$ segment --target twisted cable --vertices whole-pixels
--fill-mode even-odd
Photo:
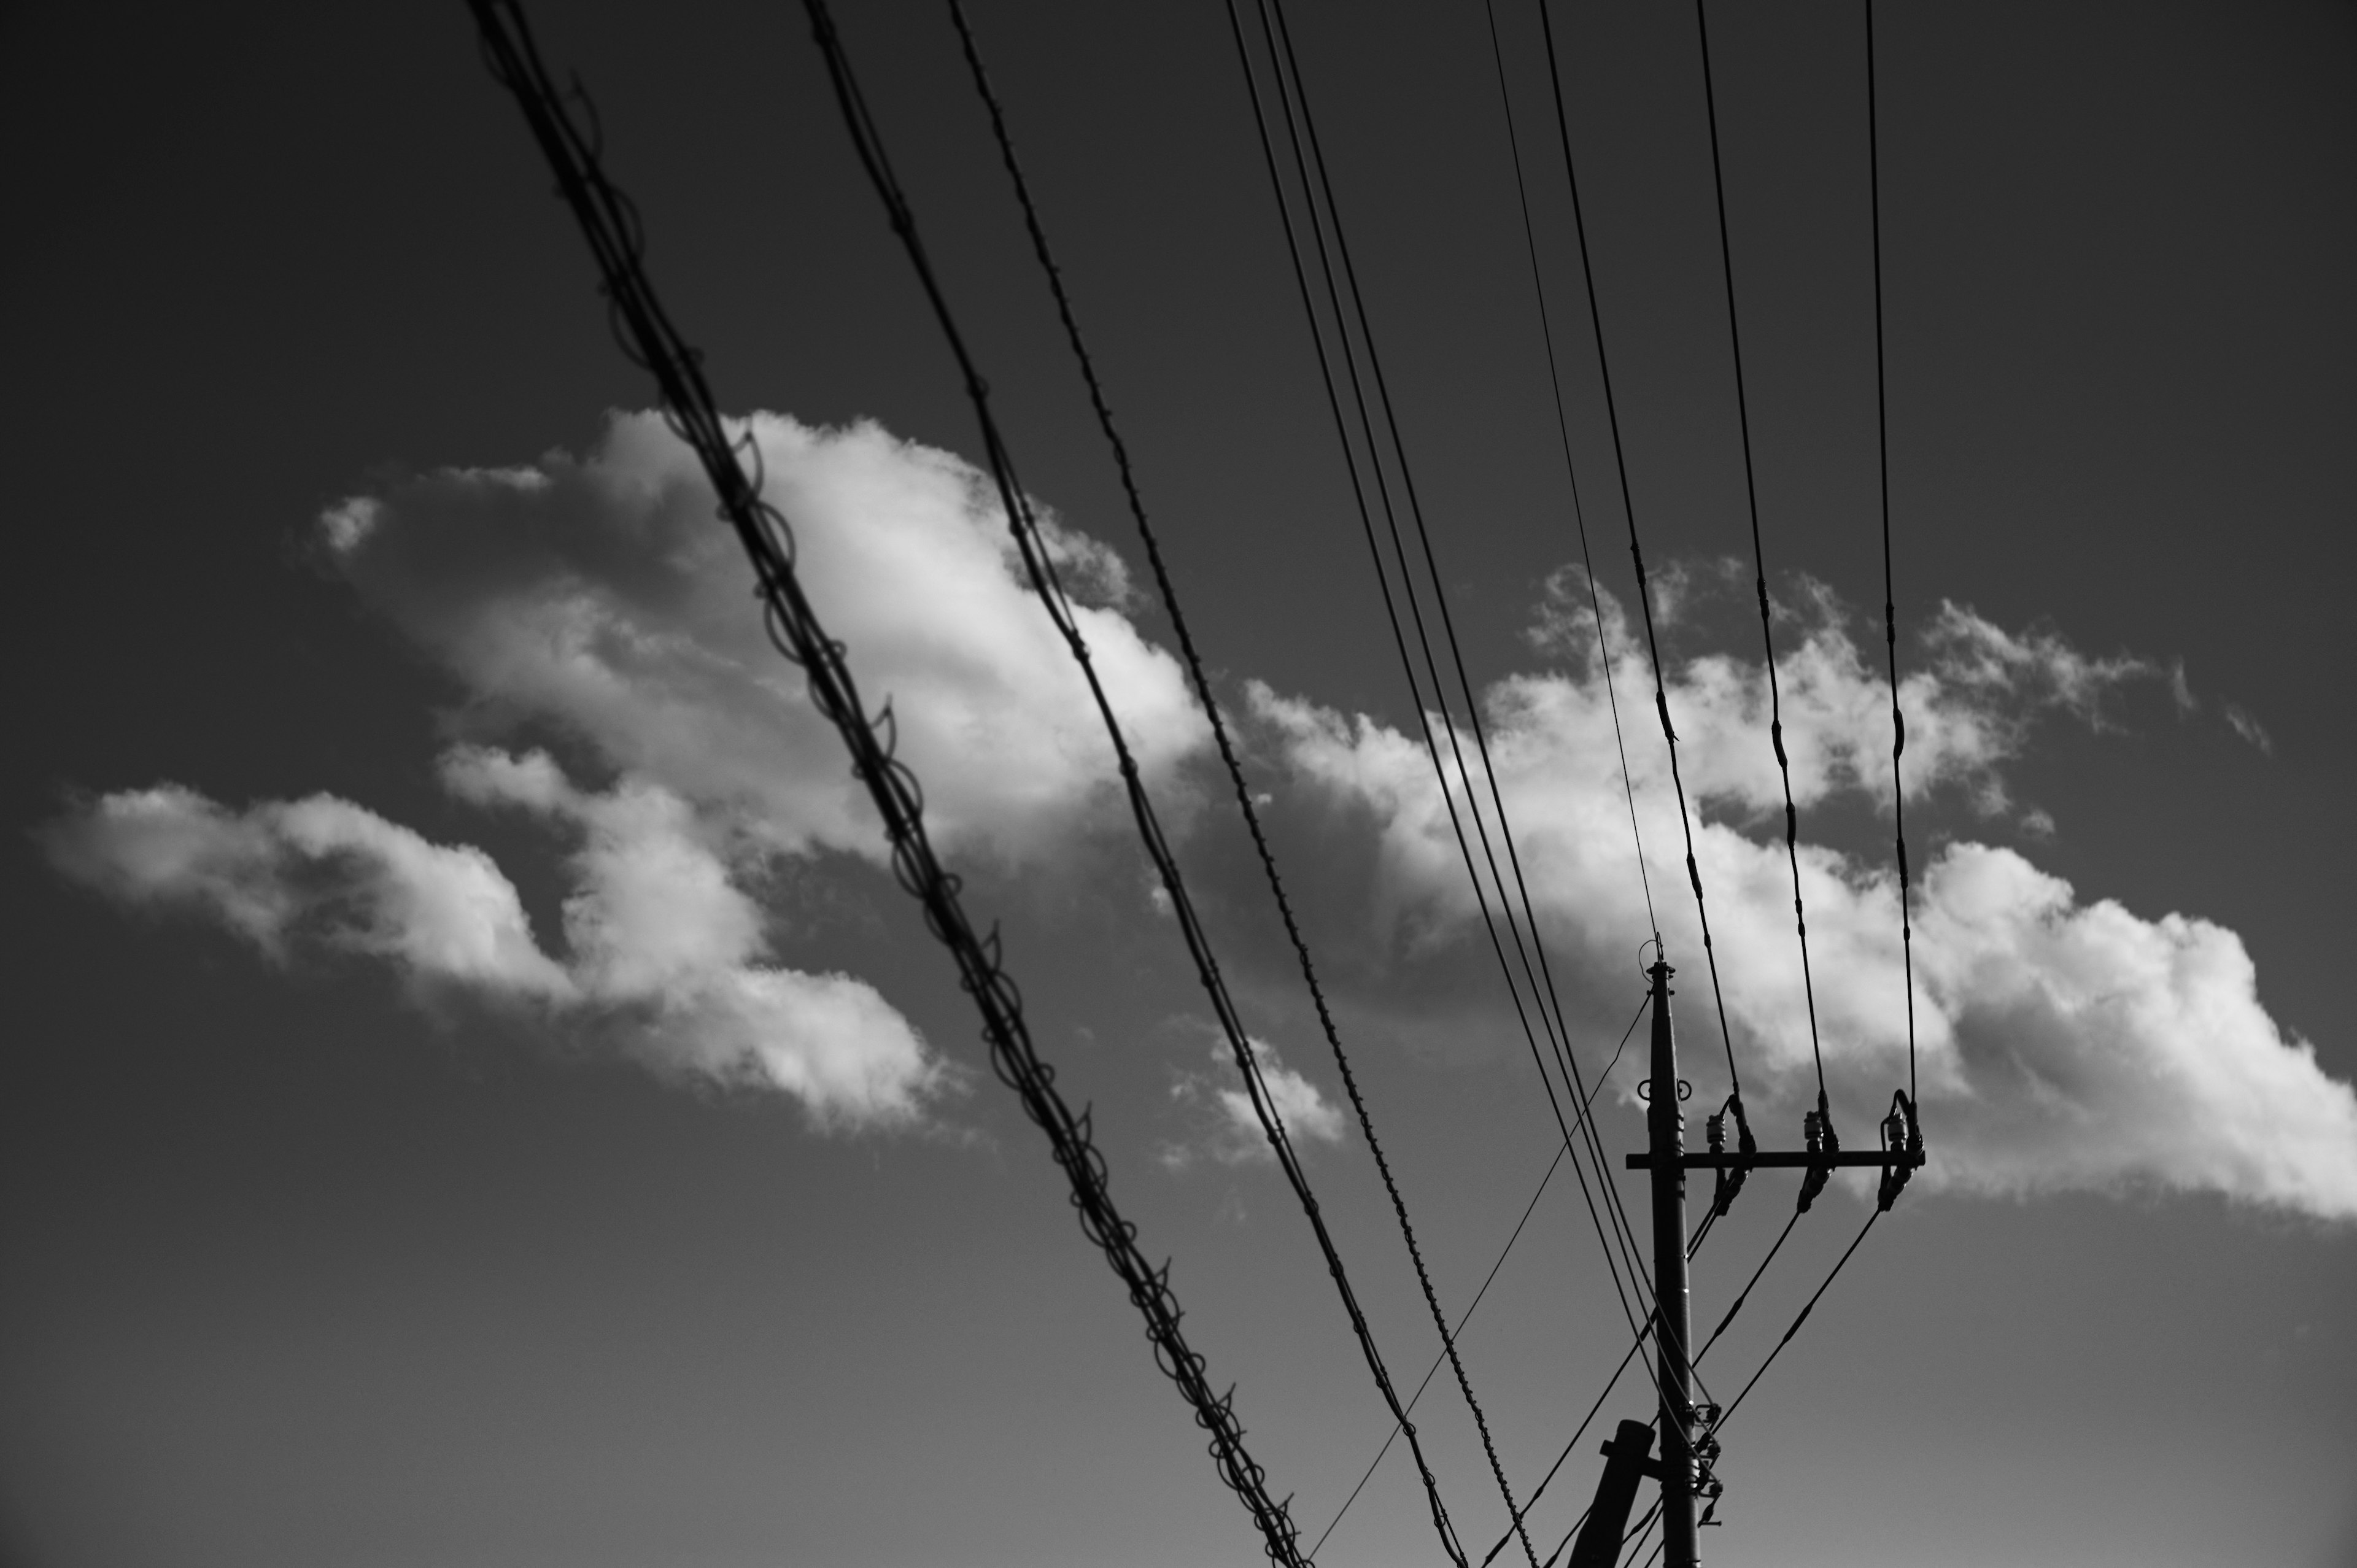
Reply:
[[[922,793],[913,773],[893,755],[889,705],[871,718],[858,693],[841,642],[829,637],[798,582],[791,526],[764,497],[759,454],[750,436],[731,438],[693,350],[667,317],[643,267],[643,234],[636,209],[603,172],[594,119],[577,85],[573,92],[590,125],[576,121],[546,70],[517,0],[469,0],[490,70],[522,110],[593,253],[619,341],[628,356],[656,380],[669,427],[695,453],[754,569],[768,635],[781,655],[803,670],[813,703],[838,731],[886,827],[896,879],[923,908],[927,928],[951,952],[982,1017],[995,1074],[1015,1090],[1067,1177],[1082,1227],[1122,1281],[1144,1319],[1158,1366],[1178,1386],[1204,1431],[1220,1476],[1250,1512],[1273,1563],[1308,1568],[1286,1502],[1273,1499],[1233,1412],[1233,1389],[1221,1394],[1209,1381],[1205,1359],[1185,1339],[1167,1264],[1154,1266],[1136,1245],[1136,1228],[1114,1206],[1087,1109],[1072,1112],[1029,1036],[1017,987],[1003,967],[998,933],[979,934],[962,905],[959,878],[942,867],[924,826]]]

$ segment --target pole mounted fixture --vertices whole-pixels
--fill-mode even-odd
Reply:
[[[1646,1458],[1650,1440],[1631,1448],[1631,1430],[1644,1433],[1641,1423],[1622,1423],[1618,1437],[1604,1449],[1609,1464],[1568,1568],[1612,1563],[1639,1477],[1659,1479],[1665,1568],[1696,1568],[1696,1495],[1717,1499],[1722,1487],[1707,1472],[1718,1455],[1719,1410],[1693,1402],[1690,1307],[1685,1218],[1685,1171],[1709,1168],[1718,1175],[1712,1206],[1722,1214],[1749,1170],[1794,1167],[1805,1172],[1799,1207],[1803,1213],[1839,1167],[1879,1167],[1883,1173],[1876,1213],[1888,1210],[1926,1155],[1912,1101],[1903,1090],[1896,1092],[1876,1151],[1842,1151],[1822,1108],[1806,1115],[1804,1150],[1760,1151],[1736,1107],[1741,1143],[1733,1154],[1725,1149],[1725,1111],[1707,1118],[1708,1152],[1686,1154],[1669,982],[1675,972],[1665,961],[1652,965],[1652,1059],[1643,1094],[1647,1106],[1649,1149],[1626,1155],[1626,1168],[1652,1173],[1661,1456]]]

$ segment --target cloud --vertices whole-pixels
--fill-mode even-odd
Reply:
[[[2323,1073],[2309,1045],[2284,1035],[2258,1002],[2254,964],[2233,932],[2178,914],[2153,920],[2077,893],[2012,850],[1956,842],[1917,868],[1913,993],[1933,1183],[1987,1193],[2138,1187],[2209,1191],[2319,1215],[2357,1219],[2357,1094]],[[1674,668],[1669,682],[1726,1004],[1750,1102],[1792,1119],[1815,1089],[1761,668],[1715,653]],[[1489,742],[1548,941],[1590,975],[1620,975],[1647,921],[1603,684],[1591,660],[1566,674],[1514,676],[1488,693]],[[1464,944],[1479,915],[1422,742],[1363,716],[1351,717],[1254,685],[1248,706],[1295,774],[1374,836],[1376,939],[1424,957]],[[1943,606],[1905,683],[1910,796],[1954,788],[1984,810],[2005,798],[1998,768],[2022,746],[2029,714],[2044,705],[2099,722],[2105,692],[2151,668],[2133,660],[2089,660],[2051,636],[2017,637],[1953,605]],[[1839,1123],[1862,1141],[1906,1072],[1906,1002],[1895,875],[1882,865],[1807,843],[1799,849],[1818,1020]],[[1888,693],[1828,608],[1780,661],[1794,795],[1804,807],[1845,795],[1880,804],[1888,794]],[[1662,745],[1650,728],[1631,734],[1632,780],[1665,935],[1682,976],[1684,1031],[1698,1064],[1719,1054],[1698,929],[1677,861],[1684,846]],[[1541,636],[1577,658],[1577,601],[1558,592]],[[1605,620],[1623,671],[1645,668],[1609,600]]]
[[[768,643],[738,542],[721,521],[697,462],[653,414],[616,414],[586,458],[553,453],[527,468],[437,470],[329,509],[318,522],[323,553],[361,594],[449,669],[468,691],[479,726],[533,720],[588,744],[615,771],[651,781],[704,810],[726,812],[782,850],[842,849],[881,862],[882,831],[834,734],[808,700],[800,674]],[[984,847],[1016,861],[1040,858],[1081,824],[1122,821],[1111,750],[1071,658],[1024,582],[986,476],[953,455],[896,439],[870,423],[828,431],[759,413],[736,425],[758,443],[770,497],[792,525],[802,585],[849,652],[871,713],[890,705],[901,756],[925,785],[928,823],[943,846]],[[1082,603],[1076,613],[1149,783],[1184,813],[1178,770],[1209,736],[1177,661],[1144,639],[1122,611],[1130,590],[1118,555],[1049,517],[1051,552]]]
[[[52,859],[65,872],[128,903],[188,903],[199,906],[274,958],[284,959],[291,941],[308,939],[386,960],[414,982],[465,984],[512,997],[560,1002],[575,994],[574,982],[535,944],[515,888],[485,854],[468,846],[443,847],[349,802],[324,794],[292,802],[265,802],[239,816],[178,785],[103,796],[49,832]]]
[[[566,844],[562,954],[540,949],[508,878],[479,850],[441,845],[329,796],[231,811],[176,786],[103,797],[51,835],[59,865],[126,901],[197,907],[282,961],[310,943],[375,956],[423,988],[453,987],[537,1011],[676,1074],[781,1088],[824,1122],[908,1122],[956,1080],[898,1013],[864,981],[779,967],[748,887],[764,876],[816,875],[825,851],[883,862],[883,840],[835,737],[761,632],[740,554],[690,456],[651,414],[616,415],[586,457],[425,474],[339,503],[318,519],[319,550],[361,596],[455,675],[468,701],[457,725],[478,740],[552,737],[607,787],[576,787],[547,755],[462,747],[445,759],[445,782],[466,800],[538,820]],[[1933,1183],[1987,1193],[2140,1187],[2207,1191],[2321,1215],[2357,1216],[2357,1098],[2266,1015],[2241,940],[2198,918],[2143,916],[2072,887],[2012,850],[1962,840],[1920,861],[1913,990]],[[1028,871],[1065,863],[1122,817],[1110,751],[1068,653],[1020,576],[985,477],[963,460],[863,424],[825,431],[765,413],[743,422],[797,539],[799,571],[927,792],[929,822],[946,847]],[[1319,851],[1286,868],[1353,1033],[1430,1056],[1432,1036],[1485,1051],[1501,1027],[1467,880],[1421,738],[1250,682],[1242,711],[1276,787],[1258,796]],[[1706,644],[1711,607],[1745,597],[1741,566],[1708,561],[1663,570],[1665,637],[1684,651],[1666,673],[1730,1024],[1755,1110],[1792,1122],[1815,1086],[1761,666]],[[1636,941],[1651,929],[1596,646],[1598,622],[1624,677],[1647,666],[1622,607],[1567,569],[1552,580],[1530,639],[1558,668],[1501,679],[1485,697],[1491,740],[1536,906],[1587,1024],[1619,1034]],[[2104,728],[2115,696],[2142,682],[2190,701],[2180,666],[2083,652],[2052,630],[2016,631],[1944,602],[1903,652],[1909,799],[2049,838],[2052,819],[2010,800],[2007,773],[2050,714]],[[1820,1033],[1842,1126],[1861,1144],[1904,1073],[1908,1004],[1893,876],[1878,858],[1820,842],[1800,846]],[[1781,688],[1796,803],[1838,834],[1889,810],[1890,727],[1879,662],[1830,591],[1804,580],[1778,609]],[[1137,630],[1120,558],[1051,520],[1051,542],[1113,699],[1174,830],[1185,827],[1206,726],[1177,664]],[[1667,768],[1638,679],[1628,695],[1630,780],[1698,1075],[1718,1050]],[[1265,1158],[1259,1130],[1223,1057],[1216,1074],[1182,1073],[1173,1092],[1202,1130],[1178,1157]],[[1346,1123],[1311,1081],[1271,1058],[1269,1082],[1297,1139],[1339,1142]],[[1211,894],[1252,865],[1226,824],[1189,843]],[[2265,730],[2233,709],[2228,722],[2264,749]],[[1120,905],[1152,923],[1154,895]]]
[[[446,783],[478,804],[522,807],[578,838],[563,918],[568,957],[561,962],[538,946],[512,882],[478,848],[438,845],[357,805],[328,796],[256,805],[238,813],[178,786],[102,796],[54,826],[48,836],[53,860],[70,875],[129,904],[188,906],[208,913],[281,961],[310,941],[381,959],[420,990],[454,991],[544,1015],[669,1075],[786,1091],[822,1126],[910,1125],[952,1079],[909,1024],[870,986],[845,974],[809,974],[769,963],[765,918],[737,881],[738,870],[758,870],[767,851],[740,849],[735,867],[681,799],[645,779],[626,779],[602,795],[576,789],[549,757],[465,749],[445,758]]]
[[[1182,1069],[1173,1076],[1171,1099],[1190,1111],[1198,1124],[1191,1140],[1166,1144],[1161,1155],[1166,1166],[1179,1170],[1206,1156],[1226,1165],[1275,1161],[1249,1095],[1241,1086],[1226,1039],[1211,1030],[1210,1053],[1214,1067],[1209,1074]],[[1283,1065],[1274,1045],[1247,1036],[1278,1120],[1297,1150],[1319,1143],[1340,1145],[1346,1136],[1346,1121],[1340,1110],[1308,1078]]]
[[[2238,705],[2228,703],[2223,712],[2230,725],[2240,737],[2266,755],[2273,756],[2274,745],[2270,734],[2255,716]]]

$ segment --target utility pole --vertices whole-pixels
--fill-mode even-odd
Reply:
[[[1648,1120],[1653,1205],[1654,1281],[1661,1444],[1661,1516],[1666,1568],[1695,1568],[1697,1558],[1690,1360],[1691,1326],[1684,1206],[1686,1183],[1677,1058],[1668,983],[1674,971],[1664,960],[1652,966],[1651,1096]]]
[[[1889,1209],[1911,1172],[1924,1165],[1924,1144],[1910,1100],[1900,1090],[1882,1125],[1879,1149],[1841,1151],[1823,1103],[1807,1119],[1807,1149],[1793,1151],[1759,1151],[1745,1129],[1738,1151],[1726,1152],[1715,1126],[1708,1153],[1686,1155],[1669,983],[1675,971],[1664,960],[1652,965],[1652,1055],[1647,1083],[1649,1149],[1627,1155],[1627,1168],[1651,1171],[1653,1208],[1655,1321],[1662,1450],[1658,1460],[1647,1458],[1636,1423],[1624,1423],[1620,1435],[1604,1448],[1609,1463],[1588,1523],[1566,1568],[1612,1563],[1639,1476],[1659,1477],[1665,1568],[1697,1568],[1695,1425],[1702,1415],[1692,1400],[1690,1300],[1684,1205],[1687,1170],[1706,1169],[1735,1175],[1713,1200],[1724,1208],[1750,1170],[1797,1167],[1806,1173],[1800,1207],[1804,1210],[1835,1167],[1881,1167],[1880,1208]]]

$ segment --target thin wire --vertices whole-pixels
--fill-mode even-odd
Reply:
[[[1894,843],[1900,878],[1910,1072],[1909,1099],[1911,1112],[1921,1117],[1916,1069],[1916,1030],[1911,974],[1911,935],[1910,871],[1903,824],[1903,795],[1900,769],[1905,741],[1905,725],[1900,704],[1897,665],[1885,384],[1884,317],[1879,219],[1878,139],[1872,0],[1864,0],[1868,108],[1870,196],[1875,307],[1878,437],[1881,529],[1886,586],[1885,626],[1893,730]]]
[[[1694,850],[1692,820],[1685,802],[1678,760],[1677,737],[1669,715],[1657,635],[1651,610],[1649,580],[1639,542],[1631,492],[1601,325],[1600,310],[1588,248],[1547,0],[1537,0],[1544,33],[1555,110],[1572,204],[1582,269],[1617,470],[1630,533],[1630,542],[1655,683],[1655,705],[1666,743],[1685,847],[1685,864],[1695,902],[1734,1096],[1740,1101],[1739,1079],[1735,1065],[1702,884]]]
[[[1796,1224],[1800,1212],[1797,1208],[1788,1219],[1786,1224],[1745,1285],[1694,1359],[1698,1363],[1727,1329],[1741,1308],[1769,1264],[1778,1253]]]
[[[1779,1341],[1733,1401],[1727,1405],[1709,1430],[1714,1434],[1724,1427],[1781,1351],[1792,1341],[1816,1305],[1855,1253],[1869,1230],[1884,1210],[1878,1208],[1869,1212],[1866,1222],[1824,1281],[1812,1295]]]
[[[1311,334],[1329,408],[1343,451],[1363,534],[1375,566],[1392,634],[1418,714],[1425,714],[1422,692],[1375,533],[1372,514],[1336,376],[1295,222],[1268,126],[1268,115],[1234,0],[1227,0],[1227,8],[1264,156],[1286,240],[1288,254]],[[1570,1122],[1566,1119],[1506,952],[1491,916],[1484,886],[1474,867],[1472,853],[1427,719],[1422,727],[1426,748],[1441,785],[1442,797],[1460,854],[1471,874],[1479,908],[1510,991],[1519,1022],[1540,1070],[1542,1084],[1565,1142],[1577,1145]],[[1296,167],[1303,185],[1305,211],[1329,295],[1339,301],[1341,295],[1319,222],[1300,134],[1286,89],[1283,56],[1278,53],[1275,31],[1264,8],[1259,22],[1273,61],[1273,70]],[[1636,1314],[1631,1309],[1620,1276],[1620,1266],[1581,1163],[1575,1158],[1575,1172],[1625,1316],[1635,1330]],[[1343,363],[1372,455],[1375,432],[1343,321],[1335,323]],[[1591,1146],[1590,1153],[1598,1168],[1598,1184],[1606,1189],[1605,1212],[1611,1213],[1613,1192],[1601,1155]],[[1374,477],[1383,503],[1389,508],[1388,488],[1379,463],[1374,463]],[[1615,1230],[1625,1232],[1625,1225],[1616,1218]],[[1629,1247],[1624,1238],[1620,1244],[1625,1256]],[[1639,1277],[1632,1266],[1631,1284]],[[1474,804],[1469,789],[1468,808]]]
[[[1526,1224],[1566,1154],[1573,1151],[1568,1143],[1558,1143],[1549,1166],[1521,1218],[1473,1298],[1455,1326],[1446,1337],[1452,1339],[1462,1331],[1497,1275]],[[1340,1523],[1389,1451],[1392,1443],[1396,1437],[1398,1430],[1395,1426],[1368,1466],[1350,1495],[1311,1549],[1311,1555],[1315,1555]],[[1644,1016],[1647,1004],[1641,1002],[1612,1058],[1598,1076],[1597,1089],[1598,1092],[1620,1060],[1638,1022]],[[1411,1412],[1441,1364],[1442,1358],[1437,1357],[1407,1404]],[[1483,1561],[1482,1568],[1495,1556],[1498,1550],[1514,1538],[1515,1532],[1511,1527],[1506,1535]],[[1523,1503],[1523,1511],[1526,1513],[1529,1507],[1536,1502],[1536,1492]],[[1642,1344],[1641,1337],[1632,1345],[1630,1354],[1633,1355],[1637,1345]],[[1540,1485],[1543,1489],[1546,1481],[1543,1479]],[[1616,1370],[1615,1382],[1620,1375]],[[1550,1471],[1547,1480],[1553,1478]]]
[[[620,346],[658,382],[669,427],[695,453],[755,571],[768,635],[782,655],[805,671],[812,701],[840,733],[888,834],[896,879],[924,905],[928,928],[951,951],[983,1018],[995,1072],[1017,1092],[1066,1174],[1082,1226],[1122,1280],[1144,1318],[1160,1368],[1178,1385],[1210,1442],[1222,1478],[1251,1512],[1271,1560],[1290,1568],[1308,1568],[1286,1505],[1267,1495],[1265,1472],[1245,1449],[1229,1393],[1213,1391],[1203,1358],[1186,1344],[1167,1264],[1153,1266],[1136,1246],[1136,1229],[1114,1207],[1087,1110],[1075,1114],[1054,1087],[1054,1070],[1039,1058],[1023,1018],[1019,993],[1002,965],[997,934],[979,935],[963,908],[957,878],[942,868],[925,828],[921,790],[910,770],[891,754],[895,731],[888,707],[871,719],[845,660],[845,647],[828,634],[803,594],[795,568],[791,529],[764,497],[758,446],[731,440],[694,350],[673,326],[643,267],[643,232],[636,209],[601,168],[594,113],[576,85],[589,129],[576,122],[538,55],[527,20],[515,0],[470,0],[488,65],[518,103],[593,254]]]
[[[1568,424],[1547,303],[1498,30],[1494,0],[1484,1],[1498,82],[1501,114],[1507,132],[1526,248],[1540,320],[1559,438],[1596,628],[1601,664],[1649,922],[1658,944],[1661,930],[1650,894],[1650,880],[1633,796],[1633,787],[1617,703],[1611,660],[1568,432]]]
[[[1321,193],[1349,291],[1336,294],[1337,310],[1345,296],[1351,306],[1359,327],[1359,338],[1367,358],[1370,377],[1374,383],[1376,405],[1382,410],[1394,461],[1398,469],[1409,516],[1417,534],[1426,565],[1433,585],[1433,596],[1466,706],[1468,717],[1500,822],[1500,836],[1503,840],[1537,955],[1539,973],[1544,976],[1545,995],[1542,999],[1540,976],[1531,973],[1531,956],[1523,946],[1506,890],[1471,784],[1471,773],[1461,752],[1438,669],[1398,530],[1396,511],[1391,505],[1379,458],[1374,463],[1378,489],[1384,498],[1386,521],[1407,594],[1412,617],[1432,680],[1459,778],[1466,781],[1469,806],[1492,880],[1497,886],[1509,930],[1559,1066],[1573,1087],[1575,1098],[1585,1096],[1585,1083],[1568,1047],[1560,999],[1556,995],[1544,941],[1538,929],[1491,757],[1480,714],[1466,671],[1432,547],[1384,375],[1336,199],[1290,34],[1282,0],[1261,0],[1260,8],[1265,33],[1268,31],[1268,19],[1273,12],[1275,26],[1269,43],[1274,57],[1281,40],[1284,72],[1280,77],[1280,88],[1289,80],[1292,97],[1286,101],[1289,130],[1292,102],[1299,102],[1301,130],[1307,133],[1310,156],[1307,167],[1316,170],[1318,193]],[[1645,1294],[1651,1294],[1651,1281],[1640,1260],[1634,1236],[1617,1189],[1607,1174],[1609,1165],[1590,1122],[1583,1126],[1622,1249],[1624,1262],[1633,1276],[1645,1282]],[[1372,421],[1367,424],[1369,452],[1377,450]],[[1632,1332],[1637,1328],[1637,1316],[1623,1305]],[[1555,1013],[1551,1025],[1546,1011],[1546,1003],[1553,1002]],[[1346,327],[1340,335],[1347,353],[1350,340]],[[1445,797],[1448,785],[1444,773],[1439,780]],[[1362,421],[1368,420],[1362,397],[1361,410]],[[1307,170],[1302,177],[1308,189]],[[1478,871],[1473,875],[1479,889]]]
[[[1809,955],[1797,850],[1797,818],[1781,718],[1781,700],[1770,621],[1770,606],[1761,536],[1731,255],[1706,22],[1706,0],[1696,0],[1696,14],[1712,158],[1713,175],[1751,539],[1755,553],[1756,590],[1771,707],[1771,741],[1782,784],[1787,847],[1813,1054],[1819,1081],[1819,1115],[1829,1116]]]
[[[1481,1438],[1510,1513],[1518,1513],[1495,1451],[1485,1413],[1474,1393],[1389,1163],[1374,1128],[1267,840],[1243,770],[1145,507],[1129,454],[1119,432],[1015,148],[1002,104],[991,84],[970,19],[960,0],[950,0],[949,6],[973,80],[987,110],[1004,166],[1013,184],[1035,252],[1049,285],[1069,342],[1081,369],[1098,423],[1112,450],[1128,504],[1226,770],[1325,1036],[1392,1205],[1434,1324],[1443,1341],[1442,1359],[1449,1363]],[[1405,1407],[1410,1412],[1435,1373],[1429,1370]],[[1401,1429],[1396,1424],[1383,1444],[1385,1453]]]
[[[1391,1380],[1327,1224],[1294,1150],[1244,1026],[1229,993],[1204,929],[1049,553],[989,403],[987,387],[957,326],[834,26],[826,0],[804,1],[854,145],[957,360],[977,417],[1001,503],[1028,574],[1083,676],[1115,754],[1139,835],[1170,899],[1177,923],[1244,1083],[1254,1114],[1310,1225],[1371,1375],[1415,1455],[1436,1532],[1459,1568],[1465,1562],[1437,1482]]]
[[[1569,1047],[1563,1009],[1511,829],[1480,714],[1469,677],[1431,539],[1417,493],[1365,305],[1307,96],[1282,0],[1265,0],[1264,14],[1273,11],[1312,156],[1312,162],[1329,218],[1369,367],[1407,506],[1432,587],[1433,597],[1499,824],[1500,832],[1538,962],[1539,977],[1530,975],[1530,955],[1523,951],[1520,935],[1471,786],[1452,721],[1446,725],[1460,778],[1466,779],[1469,802],[1490,869],[1535,1001],[1544,977],[1546,999],[1539,1007],[1543,1025],[1547,1021],[1546,1004],[1554,1007],[1554,1024],[1548,1034],[1560,1065],[1577,1096],[1585,1097],[1586,1087]],[[1409,602],[1445,721],[1448,721],[1448,709],[1437,667],[1413,587],[1397,529],[1395,514],[1387,508],[1394,551],[1402,556],[1402,577],[1410,584]],[[1605,1185],[1619,1224],[1629,1266],[1650,1286],[1617,1188],[1608,1179]],[[1590,1124],[1586,1130],[1599,1173],[1609,1168],[1609,1163]]]
[[[1621,1547],[1628,1555],[1632,1556],[1635,1549],[1631,1543],[1640,1546],[1651,1536],[1654,1525],[1659,1522],[1662,1504],[1658,1498],[1635,1528],[1622,1538]],[[1665,1535],[1663,1542],[1657,1543],[1653,1555],[1657,1556],[1666,1541]],[[1650,1555],[1646,1561],[1649,1565],[1653,1559]]]
[[[1525,1507],[1534,1507],[1539,1498],[1560,1470],[1632,1359],[1643,1347],[1645,1337],[1651,1333],[1654,1322],[1649,1321],[1645,1330],[1631,1346],[1555,1462],[1539,1484],[1534,1489]],[[1483,1559],[1480,1568],[1486,1568],[1512,1537],[1501,1537]],[[1585,1509],[1572,1527],[1574,1534],[1587,1515]]]

